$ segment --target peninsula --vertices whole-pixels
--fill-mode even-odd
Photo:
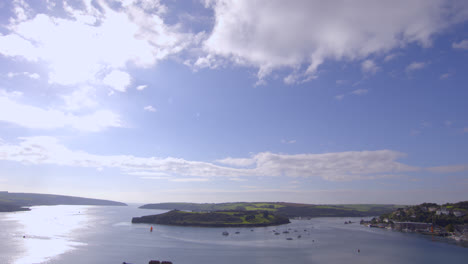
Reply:
[[[26,208],[30,206],[47,205],[91,205],[114,206],[126,206],[126,204],[124,203],[106,200],[86,198],[70,196],[58,195],[47,194],[25,193],[13,193],[5,191],[0,191],[0,212],[27,211],[31,209]]]
[[[290,223],[288,218],[280,215],[274,214],[268,211],[227,211],[205,212],[189,212],[174,210],[162,214],[145,216],[139,217],[135,217],[132,219],[132,223],[163,224],[162,225],[190,226],[209,227],[258,227],[280,225]]]

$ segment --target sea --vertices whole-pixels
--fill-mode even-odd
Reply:
[[[360,218],[314,218],[307,220],[292,220],[290,224],[277,226],[250,228],[214,228],[184,227],[142,224],[131,224],[131,217],[162,213],[167,210],[138,209],[138,205],[132,204],[128,206],[36,206],[25,212],[0,213],[0,264],[25,264],[40,263],[55,264],[64,263],[68,264],[97,263],[120,264],[124,262],[135,264],[146,264],[151,260],[170,261],[174,264],[228,264],[251,263],[285,264],[304,263],[377,263],[381,264],[410,263],[468,263],[468,248],[448,239],[367,227],[359,225]],[[355,222],[351,224],[344,224],[345,220]],[[221,235],[224,231],[229,232],[228,236]]]

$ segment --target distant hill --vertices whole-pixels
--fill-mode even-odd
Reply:
[[[238,202],[234,203],[167,203],[145,204],[139,208],[150,209],[180,210],[202,212],[208,212],[229,210],[244,211],[270,211],[288,217],[352,217],[375,216],[391,212],[396,209],[405,206],[399,205],[362,204],[336,205],[319,205],[295,203],[275,202],[274,203],[268,202],[255,203],[243,202]]]
[[[90,205],[123,206],[127,205],[124,203],[106,200],[86,198],[70,196],[58,195],[44,194],[24,193],[20,193],[0,192],[0,212],[22,211],[30,209],[24,208],[23,207],[42,205]]]
[[[137,223],[160,224],[167,225],[190,226],[213,227],[255,227],[277,225],[290,223],[289,219],[286,217],[274,214],[268,211],[228,211],[206,212],[188,212],[173,210],[162,214],[137,217],[132,218],[132,223]]]

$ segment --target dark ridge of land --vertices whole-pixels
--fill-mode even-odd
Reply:
[[[237,202],[233,203],[168,203],[146,204],[138,208],[149,209],[180,210],[199,212],[208,212],[228,210],[245,211],[268,211],[291,218],[296,217],[354,217],[375,216],[391,212],[397,208],[406,206],[399,205],[365,204],[331,205],[318,205],[297,203],[275,202]]]
[[[107,200],[86,198],[70,196],[58,195],[45,194],[25,193],[20,193],[0,192],[0,212],[26,211],[30,209],[24,207],[43,205],[90,205],[113,206],[126,206],[126,204],[124,203]]]
[[[188,212],[173,210],[162,214],[137,217],[132,218],[132,223],[162,224],[163,225],[189,226],[208,227],[260,227],[278,225],[290,223],[289,219],[286,217],[272,213],[268,211],[228,211],[206,212]]]

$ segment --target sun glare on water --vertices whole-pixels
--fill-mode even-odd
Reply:
[[[18,230],[18,235],[21,242],[23,253],[12,263],[19,264],[23,264],[38,263],[46,261],[56,256],[64,253],[77,247],[86,245],[72,240],[71,235],[90,220],[86,214],[87,206],[46,206],[32,207],[30,212],[24,212],[13,214],[12,213],[8,220],[16,221],[20,226]]]

